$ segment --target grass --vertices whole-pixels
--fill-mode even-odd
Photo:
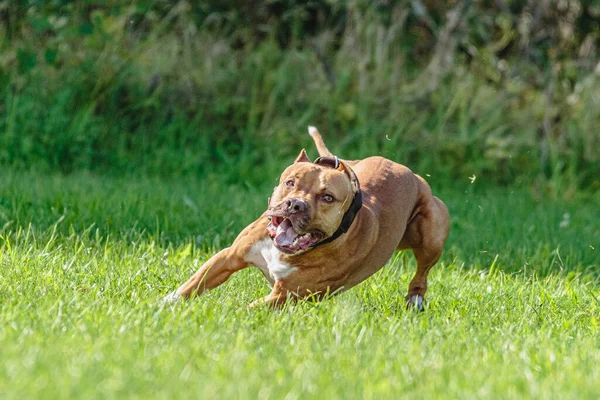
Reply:
[[[171,307],[162,307],[158,300],[182,282],[217,249],[224,247],[263,209],[273,183],[269,180],[260,186],[224,185],[212,178],[203,181],[99,176],[83,172],[67,176],[4,171],[0,180],[0,391],[3,398],[337,398],[597,398],[600,378],[600,252],[597,196],[578,194],[567,200],[555,200],[526,188],[503,189],[466,181],[449,186],[430,178],[434,189],[450,208],[453,229],[443,257],[432,273],[426,313],[405,312],[402,300],[416,264],[410,254],[397,254],[384,269],[361,285],[333,299],[315,304],[302,302],[279,310],[247,310],[246,304],[268,293],[268,286],[258,271],[250,268],[235,275],[226,284],[196,300]]]

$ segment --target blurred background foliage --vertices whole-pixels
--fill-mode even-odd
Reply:
[[[76,170],[168,176],[206,176],[227,168],[227,180],[255,183],[289,163],[303,146],[315,157],[305,126],[316,125],[334,152],[348,159],[380,154],[451,184],[473,176],[500,184],[535,184],[566,197],[581,188],[594,192],[600,189],[600,2],[593,0],[394,1],[282,0],[251,2],[233,0],[179,1],[0,1],[0,164],[15,168],[69,172]]]

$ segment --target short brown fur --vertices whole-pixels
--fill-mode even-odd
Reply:
[[[381,157],[373,157],[355,161],[342,161],[341,171],[312,164],[303,149],[295,163],[286,169],[272,197],[269,210],[274,210],[291,197],[301,199],[307,206],[305,217],[311,229],[318,229],[328,236],[335,232],[354,195],[349,176],[353,170],[358,179],[362,193],[363,205],[347,233],[327,244],[295,254],[280,253],[279,260],[296,268],[288,275],[277,280],[265,274],[272,282],[272,292],[264,298],[252,303],[251,307],[261,304],[281,305],[290,299],[309,296],[318,299],[325,295],[345,290],[361,282],[382,268],[396,250],[412,249],[418,264],[416,273],[408,287],[407,305],[422,309],[429,271],[439,258],[449,231],[449,213],[443,202],[433,195],[427,182],[404,166]],[[185,283],[177,289],[175,297],[187,298],[222,284],[233,273],[250,265],[249,254],[257,243],[270,240],[267,229],[269,222],[268,212],[244,229],[230,247],[221,251],[210,259]],[[312,128],[311,133],[321,156],[331,156],[317,130]],[[340,199],[333,204],[324,204],[320,199],[324,186]],[[291,176],[298,184],[291,190],[286,187],[286,180]]]

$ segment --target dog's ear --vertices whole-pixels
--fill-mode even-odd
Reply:
[[[354,194],[358,193],[360,190],[359,182],[357,177],[354,171],[346,164],[343,161],[339,160],[339,165],[336,169],[342,172],[343,172],[347,175],[350,180],[351,184],[352,185]]]
[[[311,162],[306,153],[305,149],[302,149],[302,150],[298,156],[295,161],[295,163],[302,162]]]

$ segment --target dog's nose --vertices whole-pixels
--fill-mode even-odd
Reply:
[[[288,212],[292,213],[296,213],[305,211],[307,207],[305,202],[301,200],[293,198],[289,199],[288,199],[286,203]]]

